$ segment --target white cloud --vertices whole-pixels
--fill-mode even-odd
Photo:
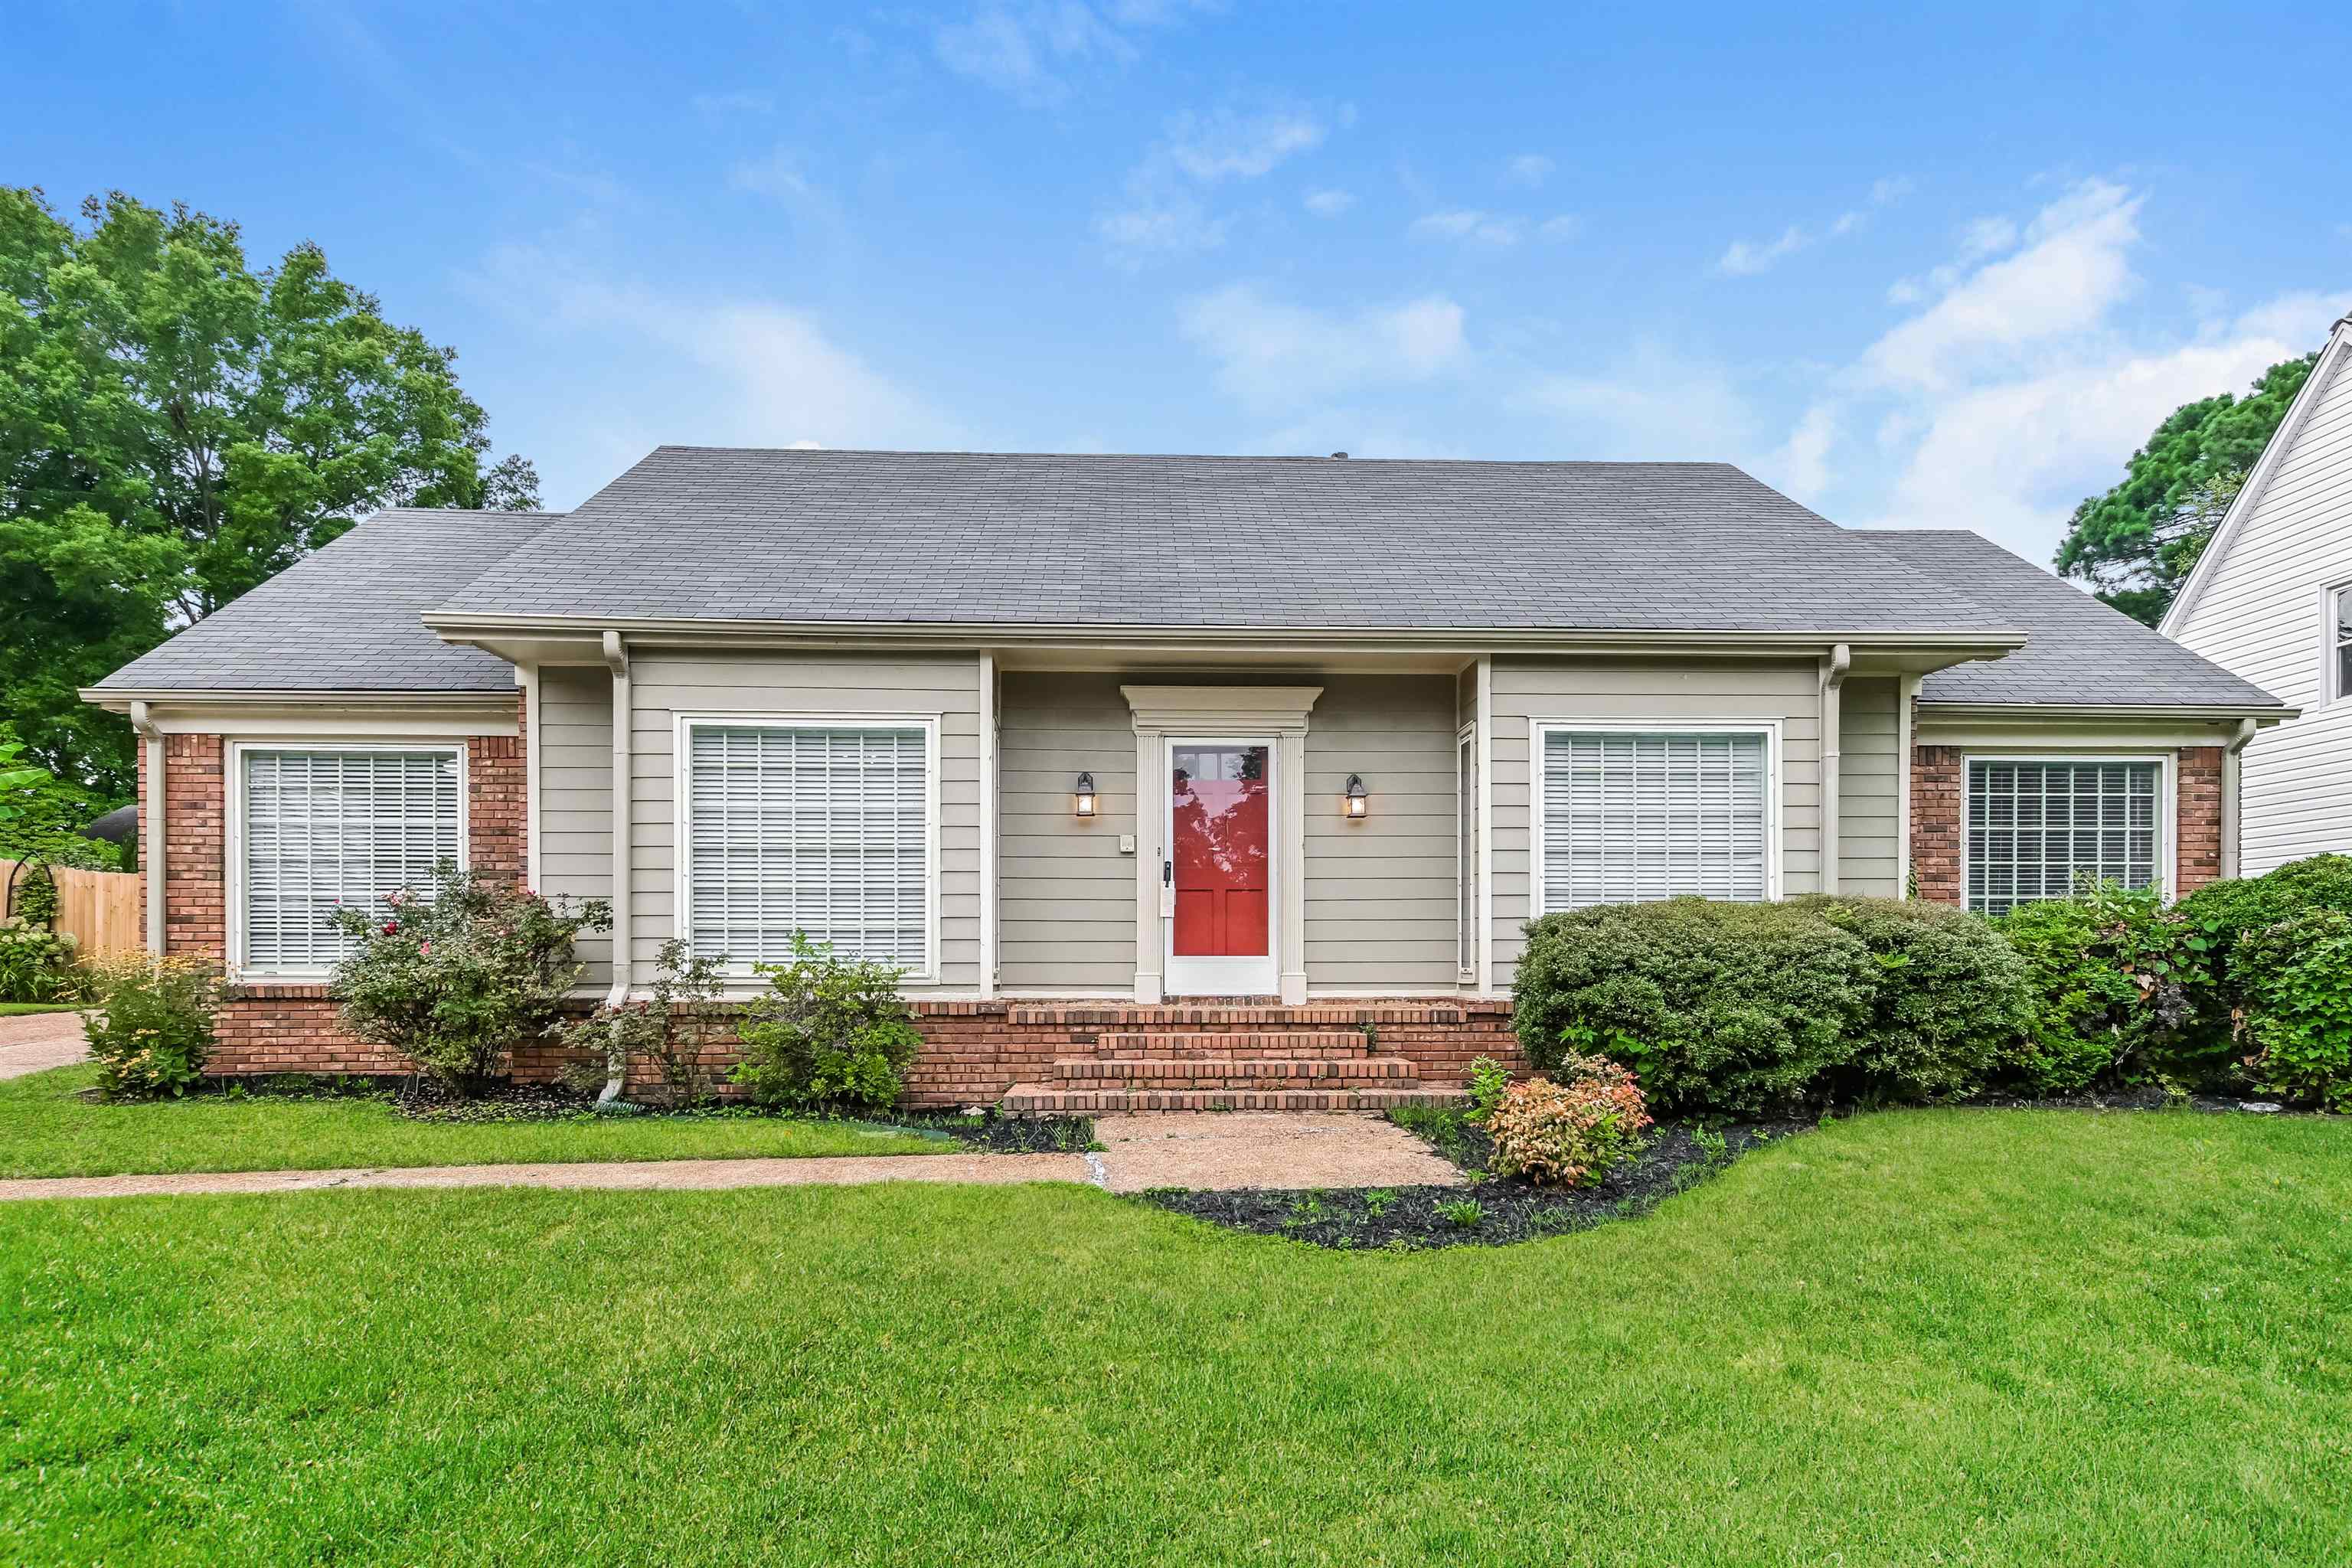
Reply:
[[[1874,181],[1870,190],[1870,199],[1874,205],[1885,205],[1908,195],[1915,189],[1914,182],[1907,176],[1887,176]]]
[[[1957,253],[1952,259],[1918,277],[1900,279],[1889,288],[1887,297],[1891,304],[1908,305],[1951,289],[1972,263],[2014,247],[2020,234],[2016,222],[2007,216],[1994,216],[1975,218],[1960,227]]]
[[[780,146],[763,158],[740,162],[730,171],[729,183],[732,187],[786,200],[804,201],[817,195],[815,187],[808,178],[798,155]]]
[[[1397,305],[1343,314],[1271,300],[1254,285],[1237,284],[1189,302],[1181,315],[1181,330],[1216,363],[1220,387],[1255,414],[1281,414],[1308,409],[1328,395],[1379,385],[1425,381],[1467,363],[1463,307],[1443,295],[1430,295]]]
[[[1164,147],[1168,157],[1185,175],[1205,184],[1231,178],[1255,178],[1264,175],[1286,158],[1318,145],[1326,135],[1325,127],[1312,115],[1297,110],[1279,110],[1244,115],[1224,107],[1206,114],[1181,113],[1171,121]]]
[[[1099,6],[1078,0],[1032,0],[1025,4],[982,4],[964,20],[942,23],[933,32],[933,53],[949,69],[1005,93],[1029,107],[1047,107],[1064,100],[1071,90],[1070,74],[1091,65],[1125,66],[1140,57],[1135,33],[1177,24],[1188,14],[1215,7],[1188,0],[1116,0]]]
[[[1347,190],[1335,188],[1319,188],[1308,191],[1303,198],[1303,204],[1308,212],[1316,216],[1328,218],[1341,216],[1355,205],[1356,197]]]
[[[1561,214],[1545,220],[1538,226],[1537,232],[1540,237],[1551,240],[1563,240],[1572,237],[1581,230],[1583,221],[1575,215]]]
[[[1554,161],[1549,157],[1536,153],[1524,153],[1510,159],[1504,174],[1507,183],[1529,188],[1540,187],[1557,167]]]
[[[1829,456],[1840,435],[1836,408],[1829,404],[1816,404],[1806,410],[1787,442],[1763,465],[1766,479],[1780,486],[1801,501],[1814,504],[1828,488],[1831,478]]]
[[[1753,460],[1761,447],[1756,414],[1745,389],[1730,368],[1654,337],[1642,337],[1625,352],[1592,368],[1536,374],[1504,398],[1506,410],[1536,415],[1559,426],[1573,457],[1618,460]]]
[[[1766,270],[1779,261],[1808,246],[1811,241],[1798,226],[1790,226],[1777,238],[1768,242],[1733,241],[1717,263],[1717,269],[1730,276],[1750,276]]]
[[[1223,244],[1230,220],[1213,215],[1200,200],[1188,193],[1130,189],[1131,205],[1101,216],[1096,223],[1097,235],[1130,263],[1152,257],[1171,256],[1213,249]]]
[[[1410,230],[1416,237],[1447,239],[1496,247],[1513,246],[1522,237],[1524,220],[1513,216],[1494,214],[1475,209],[1450,209],[1429,213],[1414,220]]]

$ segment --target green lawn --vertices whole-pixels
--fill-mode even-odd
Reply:
[[[23,1562],[614,1563],[2340,1563],[2352,1558],[2352,1125],[2160,1114],[1906,1112],[1868,1117],[1767,1149],[1643,1219],[1538,1244],[1398,1256],[1337,1253],[1228,1232],[1077,1187],[787,1189],[719,1194],[374,1193],[0,1205],[0,1561]]]
[[[68,1003],[28,1003],[7,1002],[0,1004],[0,1017],[80,1011],[85,1005]]]
[[[841,1122],[760,1118],[710,1119],[601,1118],[550,1122],[436,1123],[409,1121],[379,1101],[202,1096],[184,1100],[115,1105],[90,1103],[76,1094],[94,1082],[96,1068],[84,1064],[0,1081],[0,1176],[46,1176],[147,1173],[761,1156],[919,1153],[950,1151],[953,1141]]]

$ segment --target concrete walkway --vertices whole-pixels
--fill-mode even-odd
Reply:
[[[677,1191],[905,1181],[996,1184],[1056,1181],[1087,1183],[1121,1194],[1170,1185],[1199,1189],[1349,1187],[1460,1184],[1461,1173],[1404,1131],[1375,1116],[1330,1113],[1180,1113],[1100,1118],[1097,1126],[1104,1152],[713,1159],[624,1163],[546,1163],[0,1179],[0,1201],[197,1194],[267,1194],[331,1189],[522,1186],[559,1189]]]
[[[87,1041],[79,1012],[0,1016],[0,1079],[14,1078],[56,1067],[69,1065],[88,1058]]]

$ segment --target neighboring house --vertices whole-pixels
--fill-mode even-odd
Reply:
[[[912,1098],[1087,1110],[1133,1104],[1381,1105],[1458,1081],[1471,1057],[1511,1054],[1507,997],[1526,919],[1551,909],[1685,893],[1755,900],[1818,890],[1937,899],[1996,910],[2095,874],[2179,890],[2221,869],[2222,754],[2242,731],[2287,715],[2271,698],[1970,534],[1845,531],[1727,466],[919,454],[660,448],[568,516],[386,512],[89,690],[140,731],[152,947],[219,956],[235,977],[214,1070],[389,1070],[398,1066],[340,1037],[320,982],[338,950],[320,911],[388,891],[445,856],[616,908],[617,937],[585,945],[596,994],[646,984],[666,939],[749,965],[785,956],[794,930],[903,967],[928,1042]],[[554,1069],[534,1045],[518,1072]]]
[[[2253,738],[2244,751],[2242,836],[2245,871],[2253,875],[2317,852],[2352,853],[2352,317],[2337,322],[2329,342],[2162,623],[2162,630],[2192,650],[2260,685],[2301,710],[2295,721]]]

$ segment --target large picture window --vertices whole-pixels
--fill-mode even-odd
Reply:
[[[329,926],[327,916],[337,906],[365,906],[403,887],[423,888],[437,860],[464,861],[464,809],[460,752],[457,747],[411,748],[286,749],[245,747],[237,750],[241,848],[238,864],[237,956],[242,970],[263,973],[310,973],[324,971],[346,952],[350,943]]]
[[[2158,882],[2162,854],[2162,764],[2155,759],[2029,760],[1970,759],[1968,765],[1966,872],[1968,907],[1979,913],[2001,914],[2022,903],[2067,896],[2085,879],[2116,881],[2137,889]]]
[[[1539,726],[1538,913],[1597,904],[1655,900],[1685,895],[1754,902],[1772,896],[1772,751],[1769,733],[1758,730],[1622,731]]]
[[[921,975],[931,971],[932,727],[923,722],[690,721],[684,729],[686,931],[696,955],[730,958],[735,967],[786,960],[795,931],[846,957],[886,962]]]

